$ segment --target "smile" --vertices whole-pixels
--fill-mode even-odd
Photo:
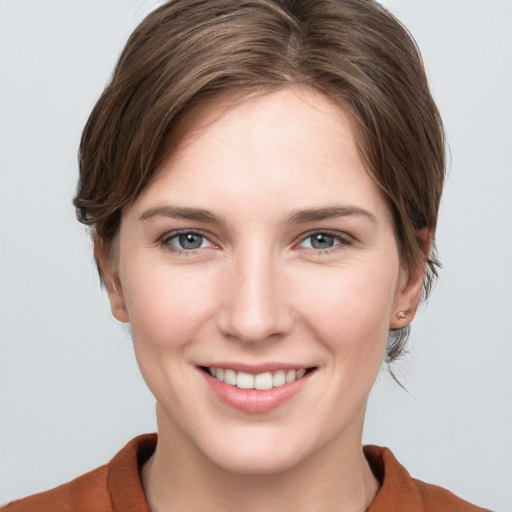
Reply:
[[[240,389],[253,390],[269,390],[275,388],[280,387],[300,379],[309,371],[306,368],[296,369],[281,369],[271,372],[266,372],[257,374],[253,374],[245,372],[228,369],[212,367],[206,369],[211,376],[220,381]]]

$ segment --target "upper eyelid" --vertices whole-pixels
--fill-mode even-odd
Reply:
[[[191,228],[187,229],[181,229],[171,230],[166,232],[158,238],[162,240],[170,239],[183,234],[196,234],[208,239],[213,243],[214,242],[210,239],[214,236],[200,229],[193,229]]]
[[[326,234],[332,236],[341,240],[355,241],[355,237],[345,232],[327,229],[315,229],[302,234],[296,239],[300,242],[303,241],[312,236],[318,234]]]

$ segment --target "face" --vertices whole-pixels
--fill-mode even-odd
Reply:
[[[244,473],[269,473],[288,469],[316,456],[339,453],[351,446],[360,446],[366,400],[382,362],[389,328],[399,326],[398,311],[414,309],[421,281],[401,269],[390,212],[376,185],[370,179],[356,149],[350,117],[339,107],[316,91],[291,88],[247,99],[231,107],[217,103],[194,115],[194,128],[163,164],[155,180],[122,216],[115,274],[107,282],[113,313],[119,320],[130,322],[137,360],[147,383],[157,400],[160,442],[167,438],[179,439],[180,451],[229,470]]]

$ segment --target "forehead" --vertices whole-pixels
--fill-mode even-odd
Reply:
[[[176,119],[170,132],[170,138],[166,141],[162,161],[166,161],[157,170],[155,177],[172,161],[182,156],[188,145],[212,136],[220,129],[228,130],[244,124],[245,131],[255,125],[255,121],[263,121],[267,130],[270,126],[274,131],[281,124],[285,130],[284,123],[291,113],[297,129],[304,125],[304,115],[316,109],[317,116],[308,116],[306,120],[308,125],[319,130],[326,129],[332,120],[337,120],[338,125],[343,128],[348,138],[361,140],[360,132],[349,108],[342,99],[335,101],[326,94],[313,87],[297,85],[291,85],[275,89],[266,87],[259,89],[236,89],[225,91],[186,107],[181,115]],[[289,142],[288,137],[282,137],[279,142],[283,145]],[[329,124],[324,122],[329,117]]]
[[[169,150],[152,183],[137,202],[176,201],[209,202],[221,197],[245,198],[247,205],[254,201],[272,198],[287,206],[315,207],[317,202],[338,202],[344,199],[367,202],[366,208],[382,200],[379,190],[371,180],[360,156],[356,143],[353,120],[346,109],[318,91],[307,88],[291,87],[263,94],[253,94],[237,98],[221,97],[204,105],[198,106],[188,113],[183,122],[183,135],[178,143]]]

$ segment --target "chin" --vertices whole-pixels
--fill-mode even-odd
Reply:
[[[213,463],[229,473],[234,473],[242,475],[269,475],[286,472],[299,465],[306,458],[306,454],[293,450],[276,449],[272,446],[263,447],[257,443],[251,446],[240,446],[234,445],[228,450],[218,453],[207,454]]]
[[[293,430],[291,424],[285,427],[260,424],[248,427],[247,425],[232,429],[228,432],[214,433],[210,430],[210,434],[202,439],[196,438],[196,448],[215,465],[230,473],[245,475],[269,475],[286,472],[298,467],[320,450],[324,444],[329,444],[329,439],[323,439],[307,433],[300,429]]]

